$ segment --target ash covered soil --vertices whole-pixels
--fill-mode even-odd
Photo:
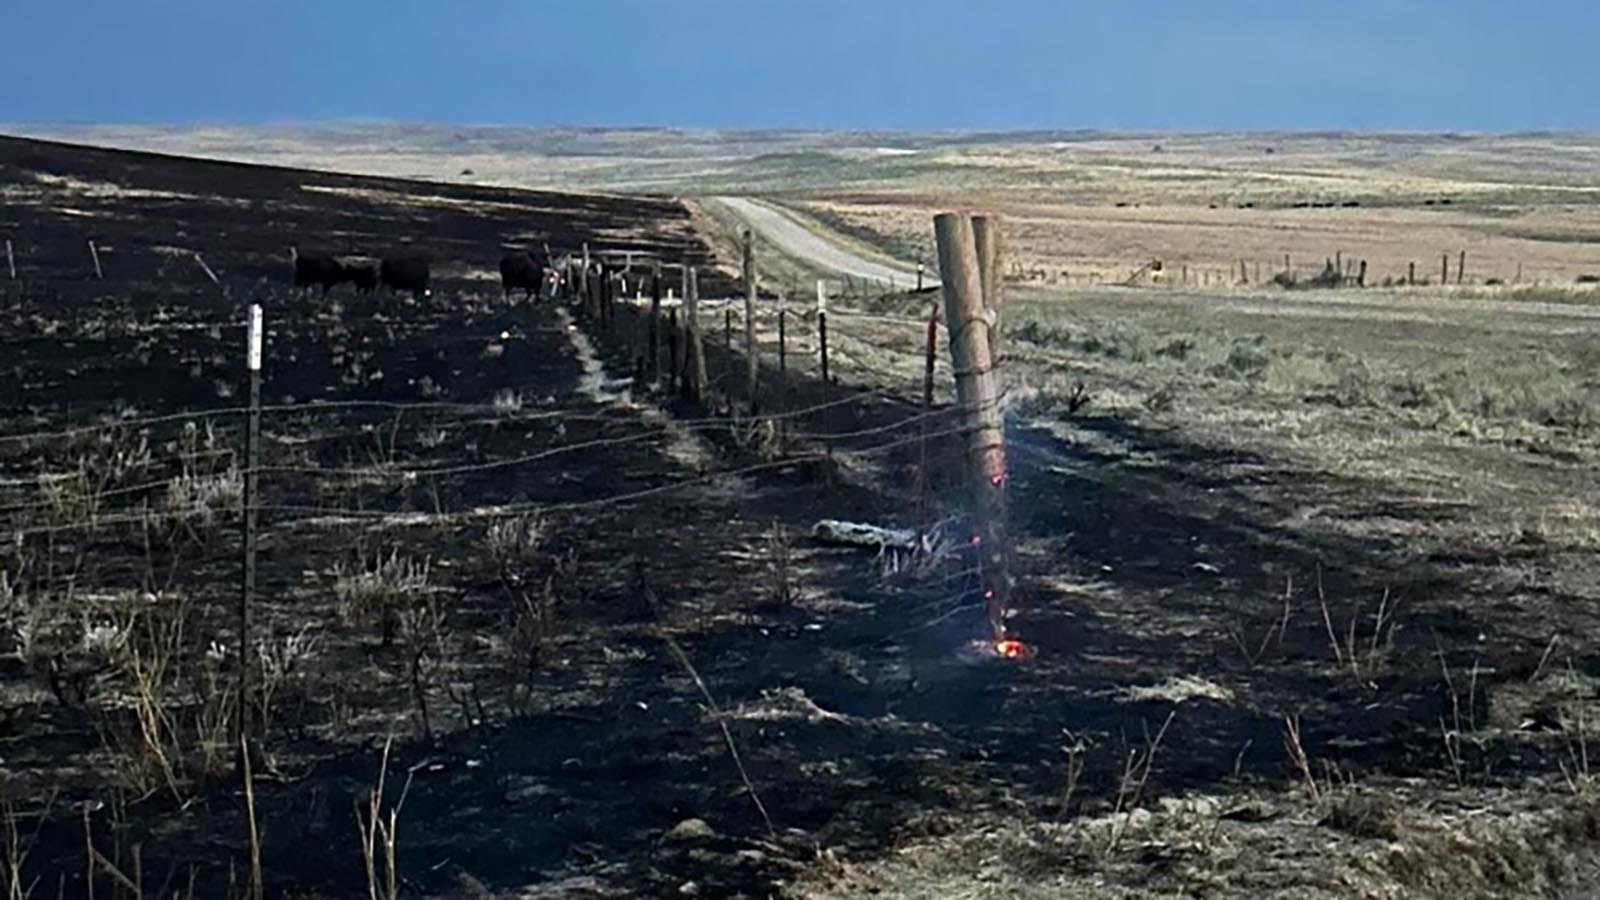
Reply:
[[[391,736],[380,816],[398,805],[395,868],[405,894],[451,896],[996,896],[1163,892],[1349,894],[1564,892],[1592,873],[1596,829],[1586,747],[1600,669],[1589,611],[1507,573],[1537,572],[1548,547],[1465,548],[1448,558],[1413,559],[1402,545],[1307,539],[1286,512],[1305,502],[1421,522],[1453,511],[1261,459],[1239,459],[1090,414],[1071,441],[1035,428],[1012,431],[1019,600],[1011,626],[1039,652],[1017,664],[971,652],[984,629],[963,555],[945,547],[899,559],[811,543],[805,532],[823,516],[915,526],[914,484],[928,485],[927,508],[954,507],[949,421],[935,418],[928,478],[916,479],[915,407],[791,372],[777,405],[820,409],[767,428],[630,383],[642,325],[630,307],[610,326],[555,301],[504,302],[494,274],[503,246],[632,251],[641,259],[715,266],[682,206],[669,200],[561,195],[319,174],[0,139],[0,229],[12,239],[18,277],[3,282],[0,407],[0,601],[0,787],[25,882],[108,895],[119,875],[160,896],[226,896],[247,869],[245,795],[232,771],[241,533],[238,510],[245,303],[266,307],[259,567],[254,622],[258,751],[252,788],[267,896],[357,896],[367,891],[361,824]],[[435,261],[433,297],[295,296],[287,287],[287,244],[348,255],[422,251]],[[711,342],[712,378],[732,386],[741,364]],[[705,295],[731,291],[726,274],[708,274]]]

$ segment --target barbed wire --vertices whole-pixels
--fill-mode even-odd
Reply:
[[[690,478],[614,496],[581,501],[516,503],[477,508],[455,513],[427,513],[387,510],[367,510],[287,504],[266,504],[255,506],[256,513],[296,516],[273,524],[305,524],[328,518],[376,521],[391,519],[418,524],[446,524],[538,514],[592,510],[636,501],[710,483],[720,479],[735,478],[829,459],[839,455],[866,457],[881,455],[924,440],[933,440],[971,432],[974,426],[962,426],[894,440],[866,448],[836,449],[831,452],[815,452],[707,473]],[[86,521],[8,530],[11,539],[103,528],[183,516],[164,516],[157,511],[146,509],[136,514],[116,514],[91,517]]]
[[[355,479],[390,479],[408,481],[471,474],[528,464],[575,452],[654,439],[670,439],[673,429],[686,429],[692,432],[725,428],[762,421],[774,422],[809,416],[822,411],[876,396],[890,397],[884,392],[866,392],[797,409],[761,415],[735,418],[711,417],[688,420],[673,420],[657,425],[648,425],[631,434],[585,441],[511,458],[472,464],[429,468],[402,468],[379,466],[337,468],[302,466],[257,466],[256,474],[283,474]],[[887,425],[851,432],[801,432],[791,435],[797,439],[825,441],[843,440],[891,430],[936,415],[948,415],[951,408],[915,413]],[[165,478],[93,492],[92,502],[150,492],[171,486],[184,473],[176,473]],[[0,507],[0,514],[24,514],[50,511],[62,505],[58,501],[43,500]],[[204,453],[219,456],[234,453],[231,449]],[[181,463],[194,457],[186,455],[166,464]],[[247,467],[227,470],[243,474],[249,471]],[[58,478],[70,479],[73,473],[64,471]],[[224,473],[207,473],[199,477],[210,477]],[[606,422],[623,421],[616,418],[604,418]]]

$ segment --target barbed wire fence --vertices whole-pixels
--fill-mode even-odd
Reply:
[[[1003,391],[976,403],[952,403],[935,382],[959,376],[960,367],[941,359],[936,303],[929,303],[933,321],[829,304],[826,288],[815,305],[791,305],[785,296],[753,298],[754,278],[745,297],[692,303],[698,272],[683,270],[689,297],[662,294],[660,274],[649,278],[652,298],[644,303],[637,280],[630,299],[626,275],[591,261],[591,272],[568,280],[567,306],[600,341],[605,362],[632,364],[634,395],[670,407],[675,416],[654,422],[625,410],[527,408],[501,402],[366,400],[266,403],[252,390],[249,402],[143,415],[117,410],[84,422],[44,422],[30,430],[0,428],[0,540],[13,549],[38,540],[53,553],[63,539],[105,548],[148,542],[153,521],[188,528],[187,516],[206,516],[218,529],[237,530],[242,552],[237,619],[241,704],[250,691],[243,658],[252,646],[256,532],[299,536],[348,527],[482,526],[509,519],[598,513],[693,490],[716,482],[819,464],[831,480],[844,462],[891,472],[919,531],[949,520],[949,506],[929,499],[942,488],[958,484],[959,448],[1006,399]],[[712,455],[723,462],[592,497],[484,503],[481,489],[463,508],[444,509],[439,486],[485,476],[517,479],[526,494],[558,480],[524,477],[612,449],[664,447],[679,434],[731,442],[738,453]],[[550,445],[464,462],[422,463],[419,446],[398,452],[401,417],[415,417],[413,430],[520,429]],[[245,307],[246,321],[183,326],[242,338],[241,370],[251,371],[254,307]],[[945,577],[969,585],[953,597],[960,609],[984,581],[990,561]],[[370,326],[375,339],[392,334],[394,322]],[[567,437],[567,429],[581,426],[595,433]],[[269,345],[262,366],[275,363]],[[421,492],[432,486],[431,509]]]

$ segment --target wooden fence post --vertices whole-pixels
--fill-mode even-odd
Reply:
[[[919,260],[917,265],[916,282],[916,290],[920,293],[924,288],[924,282],[925,264]]]
[[[9,273],[11,280],[16,280],[16,270],[14,260],[12,241],[9,239],[6,240],[6,254]]]
[[[1284,258],[1284,273],[1293,273],[1291,261],[1291,256],[1289,253],[1285,253]]]
[[[778,370],[780,378],[780,389],[787,385],[786,370],[786,320],[787,312],[785,295],[780,293],[778,299]]]
[[[661,292],[661,276],[659,264],[653,269],[651,283],[651,300],[648,327],[648,372],[652,384],[658,384],[660,380],[660,336]]]
[[[757,282],[753,231],[747,229],[744,236],[743,275],[745,294],[745,335],[747,372],[746,383],[749,415],[756,416],[759,406],[758,395],[759,357],[755,312],[757,295]]]
[[[1003,251],[1000,221],[998,217],[973,216],[972,224],[983,292],[982,305],[988,313],[989,325],[987,333],[991,358],[997,361],[1001,355],[1001,334],[1000,321],[1004,299],[1004,283],[1000,263]]]
[[[1004,497],[1007,475],[996,379],[986,337],[990,318],[983,302],[983,284],[972,220],[960,214],[946,213],[935,217],[935,232],[958,399],[969,414],[967,445],[969,477],[972,486],[977,532],[973,539],[981,559],[984,606],[995,640],[1005,637],[1004,618],[1010,591],[1004,519]]]
[[[691,398],[697,403],[702,403],[708,380],[701,336],[698,312],[698,285],[697,270],[691,266],[686,268],[685,314],[688,331],[688,370]]]
[[[1416,263],[1412,261],[1408,263],[1407,285],[1411,286],[1415,285],[1415,273]]]
[[[236,745],[240,747],[240,771],[246,763],[244,747],[251,731],[251,697],[250,662],[252,653],[251,610],[256,582],[256,534],[257,526],[260,412],[260,380],[263,338],[263,314],[260,304],[251,304],[248,312],[247,345],[248,410],[246,419],[242,502],[243,524],[242,553],[242,579],[239,606],[238,652],[239,656]]]
[[[1460,253],[1457,272],[1457,285],[1464,283],[1466,251],[1462,250]]]
[[[578,287],[579,304],[584,315],[588,314],[591,302],[590,287],[590,270],[591,262],[588,242],[584,242],[582,249],[581,275]]]
[[[617,293],[620,278],[607,267],[602,283],[601,297],[604,332],[609,336],[613,334],[615,326]],[[625,281],[621,285],[625,290]]]
[[[731,306],[724,306],[724,349],[731,351],[732,341],[732,310]]]
[[[1441,286],[1446,286],[1449,282],[1448,269],[1449,253],[1442,254]]]
[[[97,279],[103,280],[104,277],[98,250],[93,240],[89,238],[88,246],[92,259]]]
[[[675,396],[680,385],[679,324],[678,310],[675,306],[669,312],[669,320],[667,332],[667,338],[669,353],[669,365],[667,381],[667,396]]]
[[[827,299],[825,285],[821,279],[817,281],[817,320],[819,347],[819,355],[821,376],[825,387],[830,383],[827,338]]]
[[[1360,259],[1357,278],[1357,286],[1364,288],[1366,280],[1368,268],[1368,261],[1364,259]]]

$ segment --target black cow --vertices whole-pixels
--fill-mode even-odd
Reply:
[[[418,256],[386,257],[381,261],[379,268],[379,280],[386,289],[396,291],[408,291],[419,300],[431,294],[429,287],[430,274],[429,263],[426,258]]]
[[[354,287],[357,294],[368,294],[376,291],[380,278],[379,265],[375,262],[367,260],[362,260],[351,262],[343,262],[343,280],[350,282]]]
[[[296,245],[291,244],[289,249],[293,268],[295,288],[302,291],[319,285],[324,297],[330,289],[344,280],[343,266],[333,256],[301,253]]]
[[[544,268],[529,253],[506,254],[499,263],[504,296],[508,298],[513,290],[520,289],[525,292],[525,299],[531,300],[541,289],[544,278]]]

